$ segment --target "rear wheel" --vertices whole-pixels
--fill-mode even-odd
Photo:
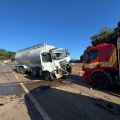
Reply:
[[[110,87],[111,85],[111,79],[107,73],[101,72],[97,72],[93,74],[92,77],[92,87],[101,89],[105,89]]]
[[[24,67],[21,67],[21,74],[25,74],[25,72],[26,72]]]
[[[20,67],[17,67],[16,72],[19,73],[20,73]]]
[[[37,71],[36,70],[32,70],[31,73],[33,77],[37,77],[38,75]]]
[[[19,66],[18,68],[17,66],[16,72],[21,74],[25,74],[25,72],[26,72],[24,67]]]

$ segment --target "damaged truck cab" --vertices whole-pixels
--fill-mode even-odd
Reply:
[[[17,72],[23,74],[27,72],[29,72],[34,76],[38,76],[38,75],[43,77],[43,79],[47,80],[51,80],[55,78],[60,78],[67,74],[67,72],[71,72],[71,66],[69,62],[70,62],[70,55],[67,49],[63,48],[57,48],[51,45],[50,45],[43,43],[44,44],[40,44],[27,48],[23,49],[17,52],[15,58],[18,64],[17,64],[16,68]]]

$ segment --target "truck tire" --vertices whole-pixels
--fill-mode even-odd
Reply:
[[[25,74],[26,72],[24,67],[21,67],[21,74]]]
[[[71,73],[72,71],[72,67],[69,65],[67,65],[67,72]]]
[[[52,78],[50,72],[46,71],[42,73],[44,74],[42,76],[44,80],[48,81],[52,81]]]
[[[107,73],[101,72],[97,72],[93,74],[92,77],[92,87],[95,88],[102,89],[106,89],[110,87],[111,85],[111,80]]]
[[[36,70],[32,70],[31,73],[33,77],[37,77],[37,75],[38,75]]]
[[[17,66],[16,72],[21,74],[25,74],[26,71],[25,71],[24,67],[19,66],[18,68]]]
[[[20,68],[18,66],[16,69],[17,74],[18,73],[20,73]]]

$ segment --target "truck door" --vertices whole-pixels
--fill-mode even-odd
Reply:
[[[54,71],[54,67],[50,53],[42,53],[41,55],[41,59],[42,69],[43,71],[47,71],[51,72]]]

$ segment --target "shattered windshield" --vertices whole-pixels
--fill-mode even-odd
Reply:
[[[63,59],[69,55],[68,51],[66,50],[56,50],[52,53],[52,57],[54,60],[58,60]]]

